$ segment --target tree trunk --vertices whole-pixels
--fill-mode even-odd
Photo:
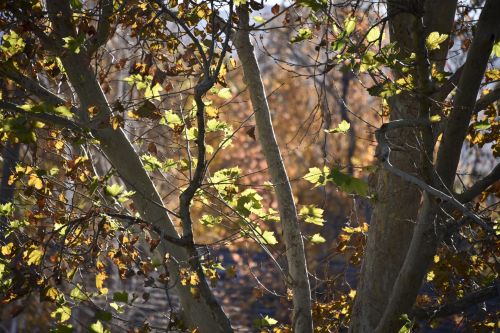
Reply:
[[[145,170],[141,160],[131,143],[121,129],[114,130],[107,124],[97,124],[91,133],[100,141],[100,146],[105,154],[124,182],[129,190],[135,191],[132,199],[141,217],[162,231],[161,240],[158,249],[163,259],[168,252],[173,259],[167,261],[167,267],[180,300],[183,310],[184,317],[192,328],[197,328],[199,332],[233,332],[228,318],[216,300],[205,279],[201,275],[199,286],[201,297],[195,297],[190,290],[190,286],[184,286],[180,283],[178,274],[180,265],[184,265],[188,268],[189,255],[185,248],[173,244],[164,240],[163,236],[179,237],[159,195],[152,181]],[[68,51],[61,58],[69,80],[79,99],[83,121],[89,107],[96,107],[98,111],[97,119],[106,122],[112,111],[90,64],[88,55],[84,49],[78,54]],[[73,28],[69,20],[71,11],[67,2],[63,1],[49,1],[47,4],[49,15],[54,27],[54,34],[59,38],[73,35]]]
[[[371,222],[351,321],[350,332],[373,332],[382,316],[400,269],[405,259],[412,237],[421,197],[416,187],[383,169],[378,169],[370,182],[371,192],[375,195]],[[416,52],[417,42],[412,28],[418,18],[413,14],[400,11],[403,1],[388,1],[390,39],[400,47],[402,58]],[[398,150],[391,153],[391,163],[397,168],[411,174],[419,173],[421,154],[418,149],[417,132],[411,129],[401,129],[389,134],[391,144],[400,147],[404,147],[405,151]],[[445,0],[438,2],[426,2],[424,21],[427,34],[433,31],[449,34],[453,22],[456,5],[456,0]],[[401,119],[413,119],[419,116],[419,97],[405,93],[394,97],[389,101],[390,113],[390,121]],[[444,68],[448,48],[445,43],[440,49],[430,54],[439,69]],[[440,20],[433,19],[439,14]]]
[[[240,24],[240,28],[234,37],[234,43],[243,68],[246,82],[250,93],[250,97],[255,113],[256,127],[272,180],[275,187],[286,249],[286,254],[290,279],[289,284],[293,294],[293,316],[292,331],[303,333],[312,332],[311,298],[304,247],[291,187],[278,144],[275,137],[271,116],[265,91],[253,46],[250,40],[249,29],[249,15],[247,6],[238,6],[238,13]]]
[[[477,31],[467,57],[457,90],[457,94],[454,101],[454,107],[448,119],[448,125],[443,135],[443,139],[438,153],[436,170],[442,183],[438,183],[437,187],[446,193],[453,193],[453,185],[462,147],[473,111],[480,86],[491,52],[493,44],[500,34],[500,22],[497,17],[500,12],[500,2],[495,0],[488,0],[485,5],[480,16]],[[431,263],[441,239],[445,218],[444,214],[438,214],[440,208],[436,199],[426,193],[424,200],[407,256],[396,281],[386,310],[377,328],[376,333],[397,332],[402,325],[400,315],[410,312],[428,268]]]

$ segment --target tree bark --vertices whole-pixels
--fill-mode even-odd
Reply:
[[[437,188],[452,194],[452,188],[456,173],[461,151],[480,86],[494,42],[498,38],[500,31],[500,22],[497,17],[500,12],[500,2],[493,0],[487,0],[479,19],[477,31],[468,54],[462,75],[460,79],[454,103],[437,157],[436,168],[438,178],[442,183],[437,184]],[[439,212],[441,208],[436,200],[429,195],[425,193],[424,202],[419,214],[410,247],[403,265],[399,273],[383,316],[375,332],[381,333],[388,332],[397,332],[402,326],[400,319],[401,314],[409,313],[418,293],[424,277],[435,253],[441,238],[444,218]]]
[[[303,241],[293,196],[291,186],[275,135],[268,103],[253,45],[250,40],[249,29],[249,15],[247,6],[239,6],[237,10],[240,22],[240,26],[234,37],[234,43],[243,68],[246,83],[250,93],[250,97],[255,113],[256,127],[272,180],[276,192],[286,251],[290,281],[288,282],[293,293],[293,312],[292,331],[304,333],[312,332],[311,296]]]
[[[421,196],[416,187],[383,169],[378,169],[370,182],[371,192],[375,194],[372,217],[353,311],[349,332],[373,332],[384,312],[390,294],[406,255],[413,235],[413,231],[419,208]],[[416,52],[419,44],[413,28],[419,19],[416,15],[405,10],[405,1],[388,1],[390,39],[400,48],[402,58]],[[417,131],[410,129],[402,129],[388,135],[392,144],[406,149],[392,152],[390,161],[397,168],[411,174],[420,173],[422,164],[422,154],[418,148]],[[424,19],[426,35],[434,31],[449,34],[452,27],[457,0],[445,0],[440,2],[429,1],[425,3]],[[420,107],[420,98],[414,94],[405,93],[389,99],[390,115],[389,120],[412,119],[423,116]],[[445,41],[438,50],[431,52],[430,59],[440,71],[445,67],[448,47]]]
[[[105,154],[124,182],[129,190],[135,191],[132,199],[138,211],[143,218],[160,230],[167,236],[179,238],[174,226],[152,181],[145,170],[141,160],[131,143],[121,129],[114,130],[107,124],[100,124],[91,132],[100,142],[100,146]],[[201,332],[233,332],[229,320],[202,277],[199,285],[201,297],[195,297],[190,290],[190,286],[184,286],[180,283],[178,274],[180,266],[189,267],[189,255],[185,248],[169,242],[161,241],[158,248],[163,258],[168,252],[174,260],[167,260],[167,268],[173,281],[181,303],[184,317],[192,328],[196,328]],[[80,53],[66,52],[61,58],[69,80],[79,98],[81,111],[84,115],[89,108],[95,106],[99,112],[97,118],[105,121],[113,113],[87,58],[83,49]],[[66,20],[71,16],[64,16],[65,11],[71,11],[65,1],[51,1],[47,3],[49,15],[54,25],[54,32],[61,38],[72,33],[72,28]]]

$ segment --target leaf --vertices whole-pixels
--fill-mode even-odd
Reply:
[[[256,319],[253,321],[253,325],[257,328],[261,329],[262,328],[276,325],[278,322],[277,320],[267,315],[265,317]]]
[[[10,216],[12,215],[14,211],[14,207],[12,202],[7,202],[9,203],[1,204],[0,205],[0,216]]]
[[[277,15],[278,15],[280,10],[280,6],[279,4],[275,4],[271,9],[272,14]]]
[[[485,120],[486,121],[480,121],[475,123],[473,126],[475,130],[486,130],[490,128],[491,128],[492,124],[489,122]]]
[[[1,251],[2,255],[7,256],[11,255],[12,254],[12,250],[14,245],[12,242],[8,243],[8,244],[1,247]]]
[[[377,27],[376,26],[372,28],[371,29],[367,35],[367,41],[371,43],[377,41],[381,36],[381,30]]]
[[[440,48],[440,44],[444,42],[448,37],[448,35],[446,34],[439,34],[441,33],[434,31],[436,32],[431,32],[427,38],[426,39],[426,45],[429,50],[433,50],[438,49]]]
[[[311,242],[315,244],[318,244],[326,242],[326,239],[323,237],[318,233],[315,233],[310,239]]]
[[[494,44],[492,50],[492,54],[497,57],[500,57],[500,40]]]
[[[55,113],[68,118],[73,118],[73,114],[68,107],[64,106],[59,106],[55,108],[54,109]]]
[[[342,121],[336,128],[325,130],[327,129],[323,130],[327,133],[339,133],[344,134],[348,132],[350,128],[350,123],[344,120],[342,120]]]
[[[98,321],[90,325],[90,331],[93,333],[109,333],[110,331],[104,328],[103,324],[98,320]]]
[[[356,25],[356,18],[354,17],[349,17],[344,21],[344,25],[345,31],[348,37],[355,29]]]
[[[37,190],[41,190],[43,187],[43,183],[41,179],[35,174],[30,174],[28,181],[28,186],[36,188]]]
[[[217,94],[220,97],[227,100],[232,98],[232,94],[230,88],[221,88]]]
[[[314,11],[318,11],[322,9],[327,3],[327,1],[325,0],[298,0],[297,2],[300,6],[307,7],[313,10]]]
[[[157,83],[153,86],[149,85],[147,86],[144,94],[145,98],[149,99],[153,98],[157,100],[160,100],[160,91],[164,90],[163,89],[162,86],[158,83]]]
[[[113,295],[113,301],[127,303],[128,301],[128,293],[124,291],[122,292],[115,292]]]
[[[68,49],[76,54],[80,53],[80,49],[83,44],[85,40],[85,39],[84,35],[81,35],[75,38],[71,36],[66,37],[62,38],[64,42],[64,43],[63,47]]]
[[[296,36],[295,36],[291,39],[291,43],[297,43],[306,40],[311,39],[313,35],[311,30],[307,28],[300,28],[298,32]]]
[[[90,298],[82,291],[82,288],[80,284],[77,284],[77,286],[71,290],[70,295],[71,298],[76,301],[84,301]]]
[[[96,274],[95,279],[96,288],[103,294],[107,294],[108,290],[108,289],[103,287],[104,282],[107,278],[108,277],[106,273],[104,272],[98,272],[100,273]]]
[[[309,167],[309,171],[303,178],[313,184],[314,184],[314,187],[325,185],[328,179],[329,178],[327,178],[330,172],[330,169],[326,166],[324,166],[322,170],[316,167],[310,168]]]
[[[254,15],[253,20],[258,23],[262,23],[266,22],[266,18],[265,20],[262,16],[255,16]]]
[[[43,255],[43,251],[34,246],[32,246],[27,259],[27,264],[30,265],[39,265],[41,262]]]
[[[59,318],[57,322],[62,323],[70,319],[71,317],[71,308],[65,305],[60,305],[56,310],[51,313],[51,317],[54,318]]]
[[[76,9],[78,10],[82,8],[83,5],[81,0],[70,0],[70,4],[71,8]]]
[[[323,216],[324,210],[313,205],[309,205],[301,208],[298,215],[305,219],[305,222],[315,224],[320,226],[324,226],[324,221]]]
[[[273,245],[277,244],[278,242],[274,235],[274,232],[268,231],[264,231],[262,234],[262,238],[265,242],[266,244]]]
[[[116,197],[123,192],[124,188],[121,186],[117,184],[114,184],[110,186],[106,186],[106,194],[113,197]]]
[[[348,193],[355,194],[362,196],[368,196],[368,184],[362,180],[341,172],[339,169],[336,168],[332,170],[330,175],[330,179],[343,191]]]
[[[219,113],[219,110],[216,108],[212,106],[206,106],[205,111],[208,117],[213,118],[217,117]]]

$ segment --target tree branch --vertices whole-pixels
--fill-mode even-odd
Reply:
[[[495,102],[500,99],[500,88],[497,88],[483,96],[476,101],[474,113],[476,113],[484,109],[489,105]]]
[[[9,102],[4,101],[0,101],[0,109],[6,109],[11,111],[15,113],[29,118],[56,125],[60,127],[67,128],[79,133],[83,131],[82,125],[75,122],[66,118],[58,116],[54,114],[44,113],[28,112],[21,108],[17,105]]]
[[[108,40],[110,35],[111,29],[111,17],[113,13],[113,0],[101,0],[99,3],[100,8],[100,12],[96,34],[86,41],[85,46],[89,55],[93,54],[99,47],[105,44]]]
[[[485,72],[494,42],[499,37],[500,31],[500,20],[498,20],[498,14],[500,11],[500,1],[494,0],[487,0],[480,15],[475,36],[468,52],[466,61],[463,67],[463,71],[458,85],[453,107],[449,117],[447,125],[442,138],[436,160],[436,170],[444,188],[452,188],[456,173],[462,147],[469,125],[471,117],[474,111],[478,92]]]
[[[459,313],[464,311],[475,305],[500,296],[500,285],[498,281],[497,283],[471,293],[465,296],[458,301],[429,309],[425,309],[417,308],[413,310],[413,316],[418,320],[430,320],[435,318],[444,317]]]
[[[382,125],[380,129],[376,131],[375,135],[379,145],[377,156],[385,169],[394,174],[417,186],[422,190],[437,198],[449,203],[463,214],[471,218],[474,222],[482,227],[489,232],[494,233],[493,229],[488,225],[478,216],[472,212],[458,200],[452,196],[448,195],[424,182],[424,181],[397,168],[392,165],[389,160],[391,150],[386,135],[387,131],[399,128],[413,126],[425,126],[430,122],[423,120],[398,120]]]
[[[486,176],[480,180],[476,182],[473,186],[464,192],[460,194],[456,195],[457,200],[461,202],[461,203],[465,203],[469,202],[479,195],[489,187],[499,180],[500,180],[500,164],[497,164],[493,170]]]

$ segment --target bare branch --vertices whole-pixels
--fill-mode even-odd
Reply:
[[[449,203],[463,214],[471,218],[474,222],[490,232],[494,232],[491,227],[484,222],[481,218],[472,212],[459,201],[455,198],[429,185],[422,180],[395,167],[391,164],[389,159],[391,150],[386,135],[387,131],[399,128],[413,126],[424,126],[429,123],[428,121],[418,120],[398,120],[382,125],[380,129],[376,131],[376,138],[379,144],[379,151],[377,156],[385,169],[394,174],[417,186],[424,191],[435,197]]]
[[[480,289],[465,296],[456,302],[429,309],[420,309],[418,308],[413,310],[413,316],[418,320],[430,320],[435,318],[444,317],[459,313],[464,311],[475,305],[500,296],[500,285],[498,281],[496,284]]]
[[[476,182],[473,186],[464,192],[456,196],[458,201],[465,203],[469,202],[479,195],[490,186],[492,185],[500,179],[500,164],[497,164],[493,170],[486,176],[480,180]]]
[[[108,40],[110,35],[111,29],[111,17],[113,13],[113,0],[101,0],[99,4],[100,9],[100,13],[98,23],[96,34],[86,41],[85,46],[89,54],[93,54],[99,47],[105,44]]]
[[[500,88],[496,88],[496,89],[490,92],[477,100],[475,106],[475,110],[474,112],[476,113],[484,109],[489,105],[495,102],[500,99]]]

